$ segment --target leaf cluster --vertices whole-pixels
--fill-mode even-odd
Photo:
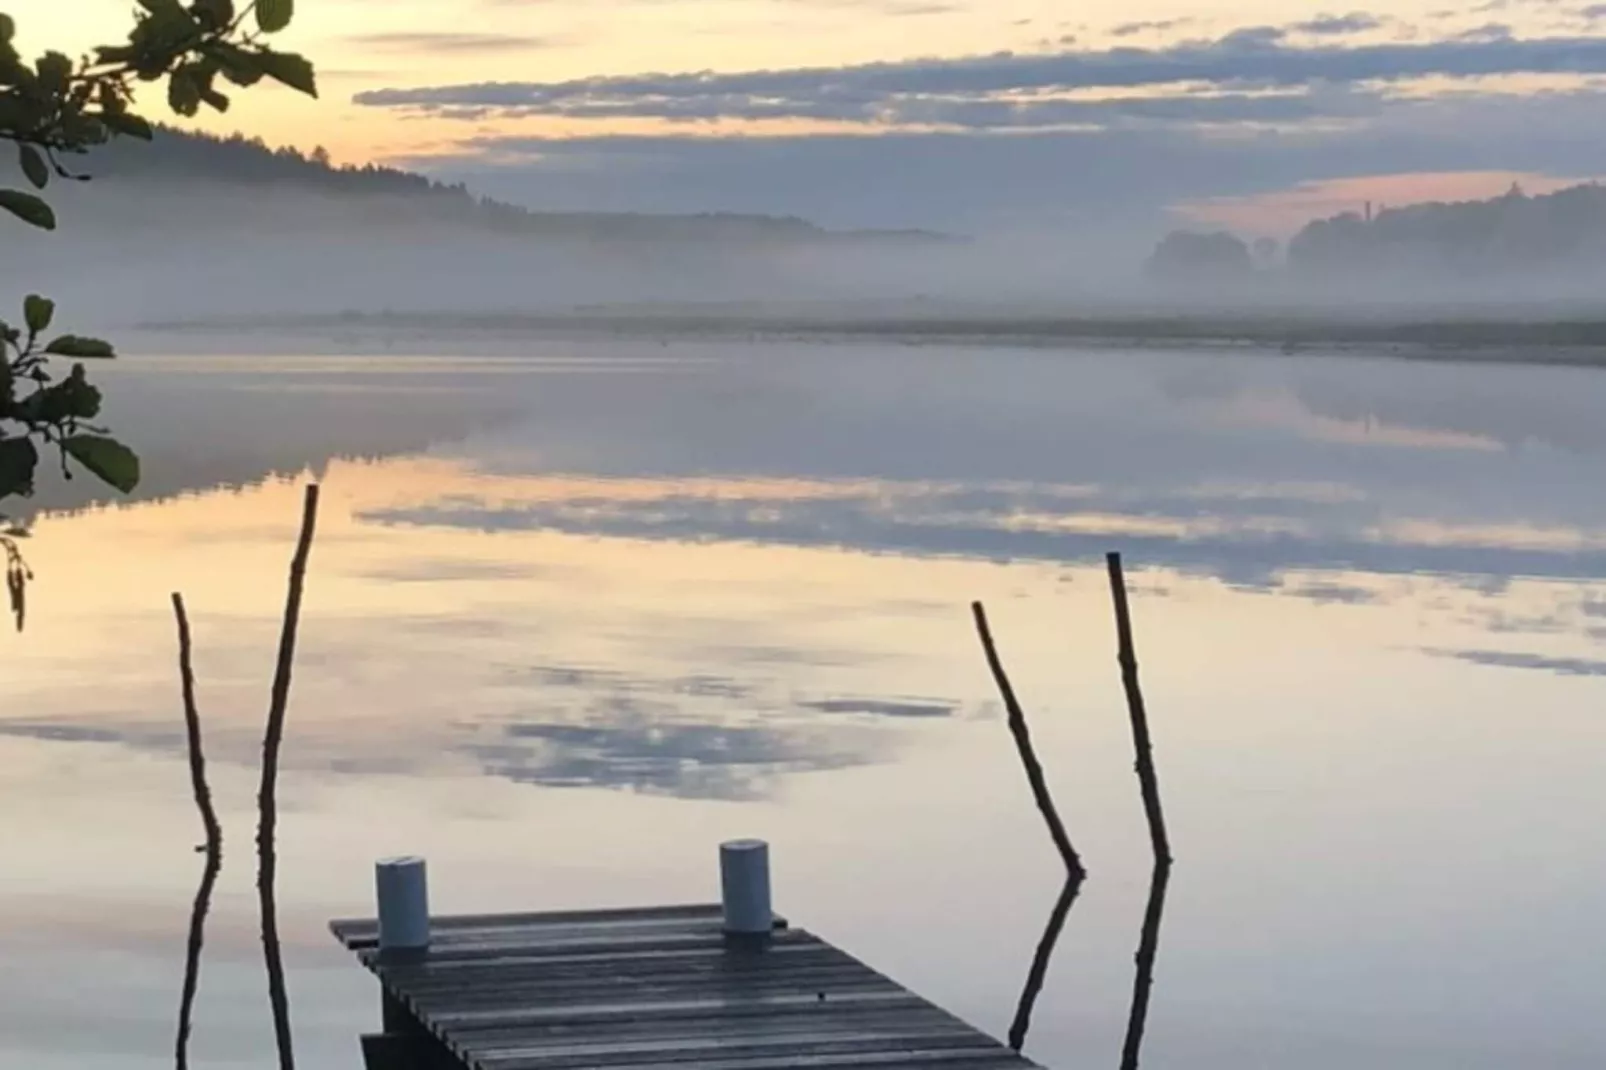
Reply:
[[[134,110],[135,93],[140,84],[165,82],[167,104],[176,114],[192,118],[204,108],[225,113],[232,102],[224,87],[250,87],[267,78],[312,96],[318,95],[313,65],[303,55],[272,49],[263,39],[288,27],[294,12],[294,0],[258,0],[239,9],[234,0],[138,0],[139,10],[126,43],[100,47],[76,60],[53,50],[28,63],[15,48],[16,21],[0,11],[0,139],[15,143],[22,171],[32,190],[43,190],[54,177],[83,180],[62,159],[84,153],[118,135],[151,140],[153,125]],[[34,191],[0,188],[0,209],[42,229],[55,229],[56,219],[51,207]]]
[[[295,0],[190,0],[140,0],[126,42],[97,48],[76,59],[52,50],[29,62],[16,49],[16,19],[0,10],[0,140],[14,144],[27,189],[0,187],[0,212],[47,231],[57,228],[56,213],[40,195],[54,179],[87,181],[63,162],[120,136],[151,141],[155,128],[134,109],[140,86],[165,84],[167,106],[180,116],[193,117],[204,108],[224,113],[232,103],[226,87],[248,88],[268,79],[315,97],[318,93],[312,65],[300,54],[272,49],[264,39],[285,29],[293,20]],[[141,476],[138,456],[94,423],[102,407],[101,391],[89,382],[83,360],[114,357],[110,343],[76,334],[51,333],[56,305],[42,296],[27,296],[19,327],[0,319],[0,502],[33,494],[39,463],[54,450],[68,479],[78,467],[125,494],[135,489]],[[26,534],[0,518],[0,543],[7,590],[18,628],[22,627],[25,587],[30,575],[15,542]],[[52,357],[75,361],[64,376],[52,369]]]

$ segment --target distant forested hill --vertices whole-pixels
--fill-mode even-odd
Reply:
[[[391,167],[333,167],[326,153],[276,149],[243,137],[217,138],[164,129],[151,144],[122,139],[70,163],[92,180],[52,183],[49,193],[61,224],[55,233],[38,232],[0,212],[0,292],[45,292],[109,331],[121,324],[243,315],[327,315],[349,311],[548,312],[576,305],[682,302],[864,299],[881,293],[901,297],[952,277],[973,253],[970,243],[924,232],[826,230],[801,219],[739,214],[665,215],[540,211],[476,196],[471,190]],[[23,176],[0,173],[0,186],[20,184]]]
[[[1414,273],[1472,280],[1527,273],[1588,268],[1596,272],[1606,265],[1606,188],[1592,182],[1532,197],[1515,185],[1504,195],[1486,200],[1451,203],[1433,202],[1381,210],[1370,217],[1355,211],[1310,223],[1291,240],[1286,251],[1289,268],[1303,275],[1341,279],[1409,276]]]
[[[804,243],[919,243],[945,240],[943,235],[919,231],[827,231],[799,218],[722,213],[692,215],[544,212],[476,196],[462,184],[444,184],[412,172],[378,165],[335,166],[321,147],[308,154],[293,148],[271,148],[258,138],[218,137],[161,127],[152,144],[122,138],[101,147],[82,161],[69,161],[94,179],[77,199],[91,211],[109,188],[137,188],[142,195],[168,201],[174,196],[233,187],[264,194],[309,195],[342,210],[343,222],[362,217],[366,204],[374,221],[392,227],[415,223],[449,223],[506,234],[526,233],[594,240],[620,239]]]

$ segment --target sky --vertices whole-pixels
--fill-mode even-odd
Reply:
[[[534,207],[577,210],[752,211],[804,215],[829,225],[920,226],[964,230],[1096,229],[1163,217],[1273,234],[1360,203],[1494,194],[1516,180],[1537,191],[1606,173],[1606,139],[1579,136],[1606,128],[1606,5],[1588,0],[1400,0],[1357,7],[1325,0],[677,0],[300,0],[295,26],[279,40],[317,62],[323,95],[317,103],[276,88],[245,93],[228,115],[205,120],[211,130],[243,130],[274,143],[324,144],[340,162],[380,161],[413,167]],[[119,37],[129,20],[129,0],[6,0],[25,50],[78,49]]]

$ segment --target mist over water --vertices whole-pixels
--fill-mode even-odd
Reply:
[[[550,315],[656,306],[829,325],[846,320],[890,317],[911,330],[961,319],[986,320],[1005,330],[1013,319],[1122,319],[1118,333],[1137,335],[1133,320],[1190,317],[1201,336],[1231,338],[1257,317],[1342,325],[1421,320],[1475,323],[1595,317],[1606,264],[1588,223],[1581,237],[1549,252],[1516,244],[1506,253],[1456,253],[1453,245],[1406,248],[1391,236],[1332,239],[1321,270],[1294,268],[1280,251],[1257,267],[1205,263],[1178,281],[1146,277],[1145,264],[1168,225],[1162,216],[1101,221],[1061,220],[980,233],[821,230],[802,221],[755,217],[674,217],[549,214],[513,224],[491,212],[417,193],[315,189],[292,182],[163,181],[114,173],[55,192],[62,229],[52,236],[0,219],[10,254],[0,272],[11,288],[47,290],[96,330],[143,323],[352,313]]]

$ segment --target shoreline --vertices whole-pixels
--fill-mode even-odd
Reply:
[[[264,334],[334,337],[344,342],[394,343],[425,335],[454,332],[502,341],[520,336],[573,341],[724,342],[759,344],[886,344],[941,347],[972,346],[1070,350],[1125,348],[1145,350],[1204,350],[1302,355],[1354,356],[1441,362],[1520,364],[1584,367],[1606,366],[1606,319],[1400,320],[1393,322],[1347,322],[1309,318],[1170,316],[1138,317],[827,317],[728,315],[687,312],[614,314],[579,312],[543,314],[399,313],[262,316],[138,323],[134,332],[209,340],[259,338]]]

